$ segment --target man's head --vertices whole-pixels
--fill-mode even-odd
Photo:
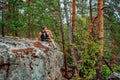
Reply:
[[[42,31],[46,31],[47,29],[46,25],[45,27],[44,25],[42,28]]]

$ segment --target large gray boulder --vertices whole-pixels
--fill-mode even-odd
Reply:
[[[62,76],[60,70],[62,66],[63,68],[63,53],[57,48],[58,49],[53,49],[50,45],[49,43],[45,42],[37,42],[33,40],[20,39],[16,38],[1,38],[0,41],[0,80],[62,80]]]

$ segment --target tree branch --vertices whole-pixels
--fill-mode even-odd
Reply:
[[[94,26],[94,24],[96,21],[98,17],[98,13],[92,20],[90,24],[90,25],[87,30],[87,34],[86,37],[89,38],[89,34],[90,34]]]

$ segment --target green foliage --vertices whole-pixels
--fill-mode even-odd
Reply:
[[[80,64],[76,65],[78,66],[78,70],[79,68],[80,70],[81,77],[83,77],[87,79],[91,79],[95,77],[96,71],[95,70],[95,66],[97,59],[96,55],[95,55],[98,51],[99,50],[99,46],[93,42],[87,41],[84,43],[83,42],[84,46],[82,47],[83,46],[79,47],[78,48],[78,49],[82,50],[78,52],[79,56],[83,57],[82,58],[80,61]],[[80,49],[81,48],[83,49]]]
[[[29,4],[28,0],[25,1],[25,2],[21,0],[4,0],[7,4],[8,2],[10,6],[4,8],[4,19],[3,23],[0,19],[0,24],[5,24],[4,25],[5,30],[5,34],[11,36],[15,36],[15,33],[18,33],[18,36],[32,38],[34,38],[38,36],[38,32],[40,31],[42,26],[48,26],[48,29],[51,29],[54,36],[55,41],[59,44],[62,49],[62,43],[61,38],[60,27],[58,11],[59,9],[58,5],[57,0],[32,0],[32,3]],[[99,45],[97,42],[90,39],[86,39],[86,30],[89,25],[90,25],[89,14],[89,6],[88,1],[90,0],[77,0],[77,23],[76,21],[77,27],[76,38],[76,42],[74,46],[77,50],[77,67],[80,72],[79,76],[81,77],[79,78],[76,77],[71,80],[89,80],[94,78],[96,74],[96,70],[95,72],[96,67],[96,63],[97,59],[96,54],[98,53],[99,49]],[[112,1],[108,3],[108,0],[104,0],[104,17],[105,15],[104,22],[104,36],[105,34],[104,41],[104,57],[110,61],[111,59],[111,54],[114,53],[119,57],[120,51],[120,14],[119,7],[120,9],[119,3],[120,5],[120,0],[112,0]],[[70,53],[69,46],[71,46],[68,41],[68,30],[65,22],[64,27],[65,37],[67,53],[67,58],[68,66],[71,66],[72,64],[72,56],[68,53]],[[103,77],[107,78],[110,75],[110,71],[107,66],[103,64]],[[92,0],[93,16],[97,14],[97,5],[98,5],[96,0]],[[98,37],[97,27],[96,25],[94,26],[95,32],[94,38],[97,38],[96,40],[98,40]],[[117,64],[118,65],[114,67],[114,71],[120,71],[120,66]],[[67,3],[68,8],[70,8],[71,4],[72,3],[68,0]],[[115,45],[115,47],[114,48],[110,46],[114,43]],[[1,31],[1,25],[0,26],[0,33]],[[1,17],[3,15],[1,14],[0,14]],[[60,12],[63,13],[64,16],[64,12]]]
[[[113,70],[119,73],[120,73],[120,65],[117,65],[113,67]]]
[[[104,64],[102,70],[103,68],[102,72],[103,70],[102,74],[104,78],[108,78],[110,76],[111,72],[109,68],[105,65]]]
[[[8,32],[4,34],[8,35],[11,34],[13,35],[11,36],[15,36],[15,32],[16,33],[20,34],[17,36],[21,36],[31,38],[36,38],[34,37],[38,36],[38,32],[40,31],[41,27],[45,25],[46,26],[53,31],[53,35],[55,31],[55,33],[57,33],[58,36],[60,34],[56,32],[59,32],[59,31],[60,30],[55,27],[59,27],[58,21],[59,21],[58,10],[58,8],[57,1],[55,0],[50,1],[46,0],[34,0],[30,3],[29,4],[28,0],[24,1],[18,0],[7,0],[4,2],[9,3],[10,6],[6,8],[4,8],[4,15],[5,13],[4,18],[5,25],[4,29],[5,27],[5,32]],[[57,23],[58,25],[56,25]]]
[[[76,45],[75,43],[77,50],[77,54],[79,58],[80,56],[80,60],[78,57],[78,62],[77,66],[80,71],[80,72],[79,76],[85,79],[90,80],[88,79],[93,79],[95,77],[96,73],[95,67],[97,59],[96,54],[97,54],[99,50],[99,46],[98,43],[96,43],[93,41],[89,39],[89,40],[85,38],[86,34],[85,36],[85,30],[81,28],[77,31],[76,38]]]

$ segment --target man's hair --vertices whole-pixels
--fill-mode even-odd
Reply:
[[[42,26],[42,30],[43,30],[48,27],[45,26]]]

